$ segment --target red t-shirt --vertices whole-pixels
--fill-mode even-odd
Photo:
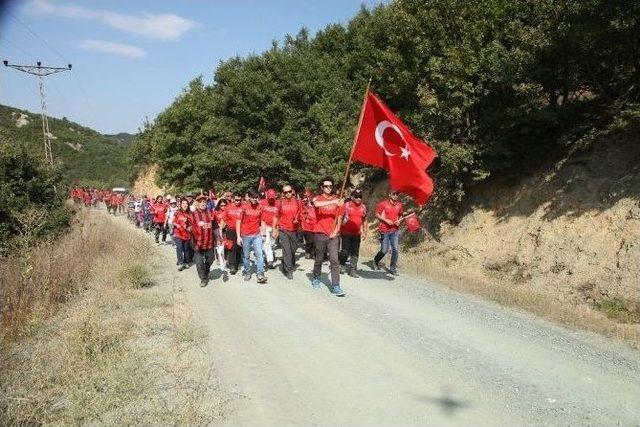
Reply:
[[[299,201],[295,199],[285,199],[280,200],[278,207],[278,214],[279,220],[278,225],[279,229],[287,231],[297,231],[300,220],[301,205]]]
[[[269,203],[269,199],[264,199],[259,202],[262,207],[263,211],[263,219],[268,227],[272,227],[273,223],[273,219],[277,216],[278,208],[278,202],[273,198],[274,203],[272,204]]]
[[[195,241],[196,249],[207,250],[213,248],[213,219],[211,213],[206,210],[201,211],[197,209],[190,215],[190,223]]]
[[[166,217],[167,205],[162,202],[156,202],[152,204],[153,219],[154,223],[159,224],[164,224]]]
[[[315,226],[315,232],[324,234],[328,236],[332,234],[335,224],[336,216],[339,215],[341,208],[336,204],[332,204],[324,207],[315,207],[315,215],[316,219]],[[334,195],[326,196],[322,194],[313,199],[314,203],[320,201],[320,202],[332,200],[336,200],[337,196]]]
[[[251,236],[256,235],[260,233],[260,226],[264,216],[263,211],[263,207],[259,203],[254,206],[250,204],[244,205],[242,209],[241,230],[241,236]]]
[[[188,210],[185,212],[181,210],[176,212],[173,220],[174,230],[174,235],[182,240],[189,240],[191,237],[191,232],[186,228],[190,225],[189,223],[191,214]]]
[[[367,214],[367,208],[363,203],[357,204],[353,201],[349,201],[343,205],[342,209],[343,219],[340,231],[341,234],[352,235],[361,235],[361,227]]]
[[[224,210],[224,220],[227,225],[228,229],[235,231],[236,227],[236,222],[238,219],[242,219],[242,206],[237,206],[234,204],[227,204]]]
[[[403,207],[401,203],[397,201],[394,205],[388,200],[384,200],[379,203],[376,209],[376,214],[380,214],[384,213],[385,218],[391,221],[397,221],[401,216],[403,211]],[[386,233],[396,231],[400,228],[396,225],[389,225],[382,221],[379,221],[379,231],[382,233]]]
[[[315,225],[316,221],[315,214],[315,208],[308,201],[306,202],[302,201],[302,208],[301,213],[302,227],[303,231],[310,232],[315,232]]]

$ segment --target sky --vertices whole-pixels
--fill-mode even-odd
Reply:
[[[107,134],[123,132],[136,133],[147,116],[151,120],[169,105],[194,77],[202,75],[206,83],[211,83],[219,61],[238,55],[243,56],[268,50],[273,40],[282,40],[287,33],[295,35],[303,25],[313,34],[330,23],[346,23],[363,6],[372,7],[390,0],[169,0],[89,1],[15,0],[2,3],[0,18],[0,59],[19,64],[34,64],[40,60],[43,65],[62,66],[72,63],[72,70],[45,78],[46,105],[49,116],[64,117]],[[40,101],[37,78],[0,65],[0,103],[34,112],[40,112]]]

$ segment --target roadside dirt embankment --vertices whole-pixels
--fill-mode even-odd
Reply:
[[[510,182],[504,178],[489,180],[470,194],[463,214],[457,224],[444,223],[437,238],[426,235],[416,246],[405,245],[404,267],[452,285],[510,305],[516,305],[564,322],[637,339],[640,320],[640,150],[637,126],[632,130],[614,133],[596,140],[586,149],[578,151],[518,182]],[[384,192],[378,187],[369,199],[373,204]],[[366,245],[369,252],[374,251],[374,240]]]

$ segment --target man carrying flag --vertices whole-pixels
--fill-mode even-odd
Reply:
[[[374,259],[374,268],[379,268],[379,263],[389,249],[391,249],[390,273],[397,275],[398,245],[398,228],[403,220],[402,215],[403,207],[399,200],[399,192],[411,195],[418,205],[423,205],[430,197],[433,191],[433,182],[426,171],[437,155],[434,149],[413,135],[404,123],[377,97],[367,88],[363,102],[360,118],[345,176],[345,182],[348,175],[349,166],[352,160],[383,168],[389,173],[391,191],[388,200],[381,202],[376,209],[376,216],[380,222],[379,226],[381,247]]]

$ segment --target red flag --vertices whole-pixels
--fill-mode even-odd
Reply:
[[[393,114],[389,108],[371,92],[367,92],[363,108],[361,125],[356,139],[352,159],[367,164],[383,168],[389,172],[391,188],[412,196],[418,205],[422,205],[428,200],[433,191],[433,182],[425,170],[433,161],[436,155],[435,150],[413,135],[403,122]]]
[[[266,187],[266,181],[263,176],[261,176],[259,181],[258,188],[258,192],[262,192],[265,191]]]
[[[411,213],[405,218],[405,222],[407,226],[407,228],[410,232],[414,232],[418,231],[421,227],[421,225],[417,216],[415,213]]]

